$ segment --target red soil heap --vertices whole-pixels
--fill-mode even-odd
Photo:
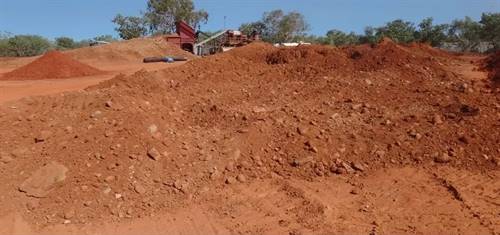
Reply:
[[[58,224],[69,221],[76,226],[149,217],[158,218],[165,212],[179,211],[191,205],[211,211],[209,216],[232,223],[229,228],[251,234],[263,233],[258,221],[246,226],[238,213],[266,219],[266,226],[281,227],[268,224],[271,213],[278,220],[286,219],[285,226],[308,227],[312,234],[335,234],[329,205],[318,199],[327,192],[309,193],[285,181],[313,182],[321,188],[330,187],[325,183],[338,179],[349,183],[349,190],[335,198],[350,213],[363,213],[348,218],[368,218],[374,215],[389,217],[383,189],[372,194],[367,188],[387,184],[395,190],[392,194],[404,196],[403,203],[408,200],[422,196],[403,192],[391,179],[377,184],[361,183],[373,176],[371,172],[392,167],[427,169],[432,172],[442,172],[442,166],[473,172],[492,172],[498,168],[498,144],[500,139],[495,96],[467,78],[448,71],[451,65],[464,62],[455,57],[450,65],[420,48],[401,45],[385,40],[377,45],[365,45],[341,48],[322,46],[304,46],[292,48],[275,48],[267,44],[255,43],[220,54],[190,61],[181,66],[154,72],[139,72],[131,76],[121,75],[80,92],[68,92],[64,96],[58,95],[27,98],[15,103],[16,109],[0,106],[0,182],[2,212],[11,208],[39,225]],[[65,173],[52,160],[68,168],[65,179],[36,199],[28,195],[40,195],[37,191],[24,195],[18,189],[26,190],[29,178],[45,165]],[[429,224],[419,218],[439,218],[433,208],[447,209],[446,204],[433,202],[428,209],[414,214],[400,214],[384,224],[395,222],[416,225]],[[438,175],[419,179],[426,184],[437,185],[436,195],[463,207]],[[466,220],[450,212],[441,228],[446,229]],[[252,188],[245,188],[252,183],[258,183],[269,196],[245,196]],[[498,213],[480,214],[486,224],[493,224]],[[270,208],[274,201],[261,202],[281,194],[277,210]],[[464,85],[474,88],[472,92],[464,92],[454,88]],[[360,188],[360,193],[351,191],[351,183]],[[370,210],[361,212],[361,205],[370,205]],[[476,180],[460,174],[456,179]],[[269,187],[270,180],[280,188]],[[399,179],[412,178],[400,174]],[[372,225],[369,221],[365,227],[370,229]]]
[[[0,79],[3,80],[25,80],[48,79],[56,79],[87,76],[102,74],[102,71],[73,59],[69,56],[57,51],[49,51],[41,57],[26,65],[5,74]]]
[[[494,81],[499,82],[500,82],[500,51],[497,51],[497,52],[489,56],[485,61],[485,67],[489,72],[489,78]]]

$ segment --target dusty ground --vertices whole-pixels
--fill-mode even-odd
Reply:
[[[483,175],[442,167],[434,172],[424,169],[406,167],[404,168],[393,168],[372,172],[368,175],[352,178],[336,176],[311,181],[278,179],[255,181],[248,185],[238,185],[207,196],[207,201],[203,203],[196,203],[170,212],[154,214],[145,218],[102,224],[98,222],[81,225],[53,225],[38,231],[33,229],[20,215],[13,214],[2,217],[0,233],[5,234],[189,234],[232,234],[236,233],[265,234],[311,233],[307,225],[309,221],[324,220],[323,229],[328,228],[330,234],[497,234],[500,225],[498,219],[498,191],[500,185],[498,172]],[[312,213],[313,217],[301,218],[300,213]],[[220,205],[219,198],[223,198],[227,201]]]
[[[39,230],[23,219],[19,212],[10,211],[0,219],[0,234],[6,234],[201,234],[233,234],[237,233],[262,234],[316,234],[313,227],[307,226],[311,221],[318,220],[325,221],[319,226],[328,230],[328,234],[498,234],[500,227],[498,216],[499,210],[498,197],[500,184],[498,171],[486,174],[473,174],[469,172],[443,167],[432,170],[410,167],[379,170],[366,175],[353,178],[340,176],[333,176],[312,181],[279,179],[271,180],[258,180],[246,185],[239,185],[206,195],[206,201],[202,203],[194,202],[170,212],[154,213],[147,217],[103,224],[97,222],[74,225],[52,225]],[[301,217],[302,213],[312,215],[312,217]],[[221,198],[225,200],[224,204],[219,203]]]
[[[342,234],[500,234],[499,126],[500,110],[498,91],[491,88],[485,72],[478,70],[479,57],[457,57],[417,45],[402,47],[386,42],[374,48],[364,47],[337,49],[318,47],[276,50],[264,45],[253,45],[210,58],[196,60],[175,68],[118,77],[78,92],[6,102],[0,109],[2,162],[0,166],[0,203],[4,212],[0,222],[0,234]],[[58,162],[59,169],[40,171]]]

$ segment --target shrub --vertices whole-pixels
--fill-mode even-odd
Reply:
[[[77,48],[78,45],[77,44],[72,38],[66,37],[60,37],[55,39],[57,48],[60,49],[70,49]]]
[[[51,43],[46,39],[40,36],[32,35],[17,35],[7,39],[7,47],[4,52],[12,56],[19,56],[19,57],[40,55],[44,53],[51,48]]]

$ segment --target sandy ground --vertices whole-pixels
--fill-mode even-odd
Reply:
[[[109,72],[105,75],[82,77],[78,78],[62,79],[29,80],[21,81],[0,81],[0,104],[5,102],[19,99],[24,97],[53,94],[62,92],[80,90],[92,85],[97,84],[102,81],[108,80],[121,73],[128,75],[140,70],[154,71],[177,66],[184,64],[184,62],[179,62],[170,64],[164,63],[155,63],[145,64],[140,61],[135,63],[131,62],[126,64],[120,63],[103,63],[99,61],[84,61],[88,64],[100,69]],[[36,57],[32,58],[10,59],[5,58],[0,59],[0,74],[9,72],[30,62]]]

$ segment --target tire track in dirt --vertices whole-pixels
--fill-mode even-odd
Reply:
[[[451,196],[462,204],[463,208],[465,209],[485,227],[489,230],[491,234],[500,234],[500,219],[498,219],[500,208],[500,180],[499,182],[500,175],[498,171],[493,171],[486,174],[474,173],[457,170],[455,169],[445,168],[445,169],[438,171],[434,175],[437,181],[450,192]]]
[[[433,233],[446,234],[473,234],[477,233],[482,234],[491,232],[477,221],[472,219],[473,215],[463,209],[462,203],[451,197],[448,188],[444,188],[427,170],[411,168],[402,168],[400,169],[392,169],[385,171],[380,171],[367,178],[360,180],[366,186],[364,190],[368,196],[368,201],[374,205],[372,209],[378,225],[377,232],[384,234],[399,234],[403,233],[422,234],[429,234]]]

